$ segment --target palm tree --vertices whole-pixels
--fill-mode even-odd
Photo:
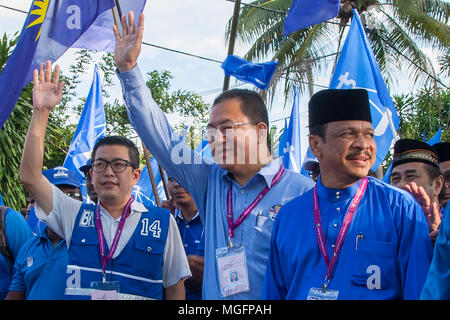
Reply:
[[[356,8],[359,13],[380,68],[388,84],[393,80],[400,70],[407,71],[413,83],[429,84],[437,81],[437,75],[429,58],[419,47],[430,46],[439,50],[448,50],[450,42],[450,29],[447,24],[450,11],[450,4],[440,0],[341,0],[339,14],[335,19],[294,32],[284,39],[283,26],[286,14],[292,4],[292,0],[257,0],[241,7],[237,32],[237,40],[250,47],[245,56],[247,60],[257,62],[277,59],[279,64],[267,94],[273,97],[276,86],[284,81],[285,94],[289,96],[294,85],[298,85],[301,91],[309,90],[311,95],[314,78],[319,72],[331,65],[335,66],[339,52],[342,48],[345,32],[353,15],[352,9]],[[231,18],[226,29],[226,38],[230,36]]]

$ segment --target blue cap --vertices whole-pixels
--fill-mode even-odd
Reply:
[[[81,184],[78,177],[76,172],[74,171],[61,166],[59,166],[54,168],[46,170],[43,171],[44,176],[55,186],[60,185],[68,185],[80,188]]]
[[[79,170],[85,174],[85,176],[91,167],[91,159],[89,159],[86,164],[80,167],[79,166]]]

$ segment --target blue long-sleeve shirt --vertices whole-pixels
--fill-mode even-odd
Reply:
[[[425,280],[432,254],[432,247],[424,214],[418,203],[406,192],[370,177],[368,186],[351,223],[333,271],[328,289],[339,291],[338,299],[418,299]],[[311,190],[287,204],[281,209],[275,222],[271,243],[270,256],[265,279],[263,293],[263,299],[306,299],[311,288],[321,288],[328,271],[320,251],[315,230],[313,214],[313,194]],[[360,182],[346,189],[338,190],[327,188],[318,179],[317,187],[322,224],[328,254],[330,258],[349,205],[355,194]]]
[[[447,205],[439,230],[438,236],[436,240],[433,257],[425,284],[420,298],[424,300],[450,300],[450,205]]]
[[[233,180],[229,174],[216,163],[203,161],[201,155],[192,151],[172,128],[163,112],[154,101],[137,66],[131,70],[118,74],[122,87],[130,122],[148,149],[163,168],[185,189],[192,194],[205,228],[205,262],[203,286],[203,299],[223,299],[219,287],[215,253],[216,249],[227,246],[228,228],[226,216],[226,199],[228,190],[232,184],[233,212],[234,220],[243,212],[261,191],[265,187],[270,185],[281,164],[280,159],[275,159],[251,178],[245,186],[241,186]],[[279,206],[300,195],[314,186],[314,181],[292,171],[286,170],[281,179],[267,194],[240,226],[235,230],[233,241],[245,247],[250,287],[250,291],[227,297],[229,299],[260,299],[264,275],[268,259],[270,239],[274,218]]]

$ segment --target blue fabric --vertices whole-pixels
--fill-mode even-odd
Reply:
[[[294,0],[284,22],[284,35],[286,36],[291,33],[336,17],[338,13],[339,9],[340,0]]]
[[[226,76],[233,76],[241,81],[251,83],[257,87],[263,90],[267,89],[269,85],[278,63],[273,61],[262,63],[253,63],[239,57],[231,55],[229,54],[221,66],[224,70]]]
[[[386,86],[368,40],[357,11],[353,10],[354,14],[350,28],[329,87],[331,89],[347,89],[358,88],[367,89],[371,107],[371,114],[377,148],[376,159],[371,170],[375,171],[385,158],[391,146],[400,122],[396,110]]]
[[[439,233],[435,243],[433,257],[424,287],[420,298],[424,300],[450,300],[450,206],[447,204],[443,217],[443,219],[439,228]]]
[[[283,138],[285,143],[279,147],[283,148],[282,152],[283,162],[285,168],[292,170],[300,174],[301,165],[300,167],[301,157],[301,132],[300,121],[299,100],[299,96],[298,87],[295,86],[294,91],[294,96],[289,125],[287,129],[286,134]]]
[[[209,161],[189,148],[169,124],[165,115],[152,98],[138,67],[118,74],[122,86],[129,119],[134,128],[148,149],[170,176],[192,195],[205,228],[205,266],[202,292],[204,299],[223,299],[219,289],[215,253],[215,249],[227,246],[228,230],[226,207],[226,195],[231,185],[233,185],[233,198],[234,220],[251,203],[264,187],[269,186],[281,163],[279,159],[275,159],[259,172],[244,186],[239,185],[216,163]],[[315,184],[312,180],[287,169],[279,183],[275,185],[235,231],[234,242],[242,244],[245,248],[251,291],[231,296],[226,299],[261,299],[262,285],[269,252],[269,245],[274,216],[277,212],[278,205],[283,205],[288,201],[312,188]],[[180,162],[176,154],[183,155]]]
[[[110,9],[114,4],[113,0],[92,1],[88,0],[57,0],[52,1],[33,1],[27,18],[16,46],[0,76],[0,89],[2,96],[0,103],[0,128],[2,127],[12,111],[22,90],[32,79],[33,69],[39,69],[39,65],[47,60],[56,61],[91,25],[96,19],[98,15]],[[93,47],[86,46],[85,49],[93,49]],[[20,72],[16,69],[20,65]]]
[[[12,291],[21,291],[25,292],[26,300],[64,300],[64,294],[66,274],[66,269],[68,256],[66,242],[62,239],[55,248],[48,238],[45,229],[42,233],[33,237],[24,244],[16,259],[14,267],[14,273],[9,290]]]
[[[185,250],[186,255],[193,255],[204,256],[204,229],[199,215],[198,215],[188,222],[181,217],[180,218],[181,212],[177,209],[175,214],[176,220],[182,240]],[[186,300],[201,300],[203,295],[188,291],[186,288]]]
[[[1,194],[0,192],[0,205],[3,206],[4,206],[4,202]]]
[[[163,299],[163,285],[162,278],[163,256],[168,233],[170,213],[163,208],[151,207],[148,212],[143,212],[139,222],[132,236],[118,256],[110,260],[106,266],[107,281],[120,281],[120,293],[131,294],[156,299]],[[68,299],[89,299],[90,295],[77,295],[70,289],[89,289],[92,282],[102,281],[102,269],[97,231],[94,223],[96,206],[88,204],[82,204],[76,219],[69,248],[69,260],[67,268],[66,294]],[[156,234],[151,231],[154,226],[159,228]],[[109,249],[105,240],[105,252],[108,253]]]
[[[96,142],[105,135],[106,129],[106,121],[103,102],[101,84],[99,73],[97,65],[95,65],[93,80],[91,86],[87,99],[67,153],[63,166],[77,173],[77,177],[82,185],[81,190],[83,197],[83,201],[87,202],[87,191],[85,181],[83,180],[84,174],[78,169],[87,163],[91,156],[91,152],[93,149]]]
[[[14,259],[16,258],[23,244],[33,237],[33,234],[26,220],[22,214],[12,209],[8,208],[5,219],[5,237],[9,248]],[[0,254],[0,300],[2,300],[6,297],[10,283],[13,269],[11,263]]]
[[[147,206],[156,206],[156,201],[155,197],[151,183],[147,165],[142,170],[140,177],[137,183],[133,186],[132,191],[132,195],[134,195],[137,202],[139,202]],[[161,200],[166,199],[165,191],[157,161],[151,156],[150,162],[152,169],[153,174],[157,188],[158,195]],[[167,175],[165,178],[167,182]]]
[[[360,300],[367,299],[418,299],[425,280],[432,254],[432,247],[424,214],[416,200],[408,193],[368,176],[369,181],[366,192],[361,201],[351,224],[334,268],[328,288],[339,291],[338,299]],[[271,243],[271,251],[264,284],[263,299],[306,299],[311,287],[321,288],[326,274],[327,268],[320,252],[314,225],[312,197],[312,189],[286,205],[281,209],[275,222]],[[319,178],[317,188],[323,230],[328,253],[331,257],[338,234],[349,205],[359,185],[359,182],[344,190],[329,189],[322,185]],[[372,266],[379,267],[380,289],[369,289],[368,282],[372,283],[374,272]],[[364,237],[356,242],[356,237],[361,233]]]

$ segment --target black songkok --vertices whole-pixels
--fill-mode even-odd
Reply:
[[[410,139],[400,139],[395,143],[394,147],[394,151],[392,169],[396,166],[404,163],[413,162],[420,162],[427,163],[439,168],[439,160],[438,155],[435,149],[431,146],[424,142],[416,140]]]
[[[327,89],[315,93],[311,98],[308,105],[309,111],[309,128],[310,128],[327,123],[336,121],[359,120],[372,122],[368,93],[365,89]]]
[[[450,161],[450,142],[440,142],[433,145],[437,153],[439,158],[439,162],[442,163],[440,162]]]

